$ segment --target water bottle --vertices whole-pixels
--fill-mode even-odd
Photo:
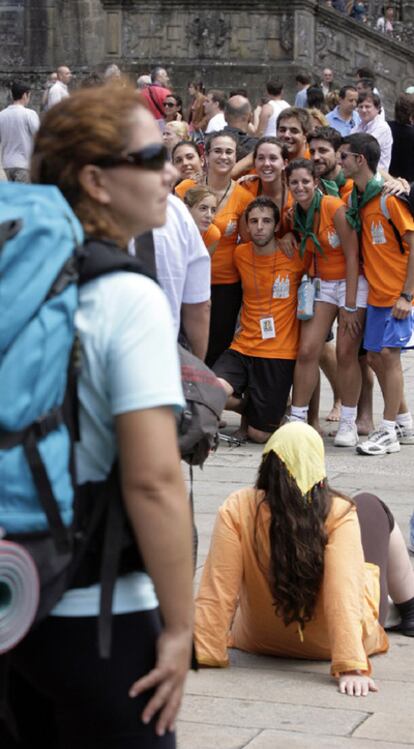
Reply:
[[[298,319],[304,321],[311,319],[314,313],[315,289],[312,281],[306,273],[302,278],[298,291],[297,316]]]

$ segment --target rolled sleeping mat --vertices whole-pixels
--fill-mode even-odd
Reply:
[[[30,554],[21,546],[15,543],[4,540],[0,528],[0,654],[7,652],[16,646],[21,639],[25,636],[33,622],[37,611],[39,600],[39,579],[36,567]]]

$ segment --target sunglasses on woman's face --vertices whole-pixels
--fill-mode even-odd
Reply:
[[[177,105],[175,101],[165,101],[164,103],[164,107],[171,108]]]
[[[137,151],[127,153],[125,156],[115,157],[117,156],[108,156],[95,160],[93,164],[102,168],[113,168],[119,166],[125,166],[130,165],[139,168],[154,171],[158,171],[163,169],[168,158],[168,152],[165,146],[157,143],[145,147]]]

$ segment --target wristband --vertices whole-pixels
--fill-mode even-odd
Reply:
[[[358,311],[358,307],[349,307],[345,305],[344,306],[344,310],[350,313],[354,313]]]

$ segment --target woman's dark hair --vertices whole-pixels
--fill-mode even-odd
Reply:
[[[258,533],[262,505],[266,503],[270,511],[269,537],[270,547],[270,567],[265,571],[268,575],[276,613],[281,616],[286,626],[296,621],[303,628],[312,618],[317,598],[321,587],[324,571],[324,556],[327,537],[325,522],[331,508],[333,493],[325,479],[313,487],[308,497],[303,496],[297,484],[278,455],[271,451],[262,458],[255,489],[264,491],[264,497],[259,501],[256,512],[254,534],[256,556],[261,566]]]
[[[286,167],[285,173],[288,180],[294,170],[299,169],[305,169],[315,180],[316,178],[315,165],[313,161],[303,158],[299,158],[291,161]]]
[[[261,146],[266,143],[272,144],[278,146],[281,152],[281,155],[284,160],[288,160],[288,150],[286,144],[280,139],[274,136],[265,136],[260,138],[256,144],[253,153],[253,159],[255,160],[257,156],[258,151]]]
[[[412,118],[414,117],[414,96],[411,94],[402,93],[404,94],[400,94],[395,103],[395,119],[399,124],[404,125],[411,125]]]
[[[182,114],[182,110],[183,104],[182,98],[178,95],[174,93],[173,93],[166,95],[166,99],[171,98],[175,99],[179,113]]]
[[[212,146],[213,141],[218,138],[225,137],[230,138],[235,144],[237,149],[238,143],[238,139],[236,135],[229,131],[222,130],[213,133],[206,139],[205,146],[205,151],[207,155],[210,151]]]
[[[309,87],[306,92],[307,100],[307,108],[316,108],[323,112],[325,111],[325,100],[323,92],[320,86],[315,85]]]
[[[186,146],[192,148],[201,159],[200,154],[198,148],[194,141],[190,141],[182,140],[176,144],[172,150],[171,157],[172,162],[174,163],[174,157],[176,150],[182,146]]]

